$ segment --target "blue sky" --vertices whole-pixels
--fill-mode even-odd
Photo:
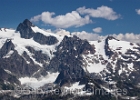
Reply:
[[[27,18],[31,20],[34,24],[42,28],[48,29],[55,30],[59,28],[72,32],[78,32],[85,31],[89,33],[94,33],[102,35],[124,33],[122,34],[130,33],[139,34],[140,32],[140,0],[1,0],[0,3],[0,27],[15,28],[16,28],[18,24]]]

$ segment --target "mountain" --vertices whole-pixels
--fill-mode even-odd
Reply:
[[[40,94],[44,95],[37,100],[51,100],[66,99],[64,100],[71,99],[85,100],[85,98],[89,100],[118,100],[131,99],[136,100],[139,98],[140,94],[140,46],[139,44],[122,41],[118,40],[111,36],[108,36],[107,38],[96,41],[91,41],[83,40],[76,36],[61,36],[54,33],[50,33],[45,30],[38,27],[34,25],[26,18],[23,22],[18,25],[16,30],[12,29],[1,28],[0,35],[0,96],[1,100],[6,100],[9,96],[15,100],[26,100],[26,98],[31,99],[30,96],[34,94],[35,90],[42,90],[41,92],[37,92],[38,99]],[[19,93],[18,89],[26,90],[30,90],[30,92],[27,96],[27,91],[24,93]],[[56,95],[56,90],[59,95]]]

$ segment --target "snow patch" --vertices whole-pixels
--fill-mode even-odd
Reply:
[[[15,51],[11,50],[4,56],[2,57],[4,58],[9,58],[14,52]]]
[[[105,40],[104,39],[100,42],[96,41],[89,41],[90,44],[95,46],[95,52],[96,50],[95,55],[99,55],[97,56],[102,55],[103,57],[103,58],[107,60],[108,59],[108,55],[107,57],[105,53],[105,47],[104,49],[105,44]]]
[[[12,72],[6,69],[3,70],[9,74],[12,74]]]
[[[126,65],[128,65],[128,69],[131,71],[132,71],[136,70],[133,68],[133,63],[129,64]]]
[[[132,47],[130,44],[130,42],[122,41],[118,41],[114,39],[113,39],[108,41],[110,49],[115,50],[116,52],[116,50],[124,54],[128,49],[129,49],[133,50],[138,51],[133,48],[134,47],[138,47],[135,43]],[[120,48],[122,49],[117,49]]]
[[[53,83],[56,79],[59,73],[57,72],[55,73],[48,73],[48,75],[44,77],[40,77],[39,79],[32,77],[23,77],[19,78],[19,82],[20,81],[22,85],[24,84],[33,88],[36,89],[48,83]]]
[[[70,86],[71,87],[66,87],[66,86],[63,88],[73,90],[77,89],[81,89],[84,88],[85,85],[79,85],[79,82],[75,82],[75,83]]]
[[[118,72],[119,76],[123,71],[122,66],[121,68]]]
[[[86,72],[86,70],[90,73],[98,73],[102,71],[106,68],[106,63],[104,66],[99,60],[99,63],[96,63],[91,60],[95,58],[94,57],[92,54],[87,54],[89,55],[83,55],[83,58],[86,64],[83,65],[83,68]]]

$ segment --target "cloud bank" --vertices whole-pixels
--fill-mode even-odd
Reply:
[[[136,43],[140,43],[140,34],[128,33],[122,34],[124,33],[120,33],[119,34],[115,34],[111,35],[118,39],[120,40],[132,42]]]
[[[99,39],[100,38],[99,34],[95,34],[86,32],[87,31],[84,31],[80,32],[73,32],[70,34],[78,36],[79,38],[84,39],[91,41],[94,41]]]
[[[109,34],[112,36],[116,38],[117,39],[124,41],[126,41],[134,43],[140,43],[140,34],[128,33],[123,34],[125,33],[120,33],[118,34]],[[104,38],[108,37],[106,36],[108,35],[104,36],[94,33],[88,33],[84,31],[81,32],[73,32],[72,34],[77,36],[81,38],[82,39],[86,39],[90,41],[93,41],[98,40]]]
[[[70,32],[63,29],[58,29],[60,30],[56,30],[52,32],[59,35],[71,35],[69,34],[74,35],[75,35],[82,39],[85,39],[89,41],[94,41],[108,37],[107,36],[106,34],[105,36],[95,33],[89,33],[85,31],[77,32],[71,32],[70,34]],[[117,39],[124,41],[126,41],[134,43],[140,43],[140,34],[130,33],[121,33],[117,34],[108,34],[116,38]]]

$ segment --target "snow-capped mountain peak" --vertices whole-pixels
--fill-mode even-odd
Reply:
[[[91,41],[83,40],[76,36],[60,36],[56,34],[48,32],[34,25],[26,18],[22,23],[19,24],[16,30],[11,29],[1,28],[0,33],[0,69],[1,74],[0,78],[1,82],[0,88],[3,89],[5,85],[13,87],[18,86],[27,85],[33,88],[42,88],[50,83],[55,87],[58,87],[66,89],[72,89],[77,87],[81,89],[86,89],[95,87],[98,88],[103,88],[106,90],[111,89],[107,86],[109,81],[111,85],[113,85],[112,89],[123,88],[120,86],[125,86],[129,89],[130,85],[134,87],[131,90],[137,93],[136,88],[139,87],[140,79],[140,45],[124,41],[120,41],[109,35],[107,38],[96,41]],[[86,96],[88,94],[83,90],[81,94],[85,93]],[[131,95],[130,88],[128,92]],[[92,95],[92,93],[89,94]]]

